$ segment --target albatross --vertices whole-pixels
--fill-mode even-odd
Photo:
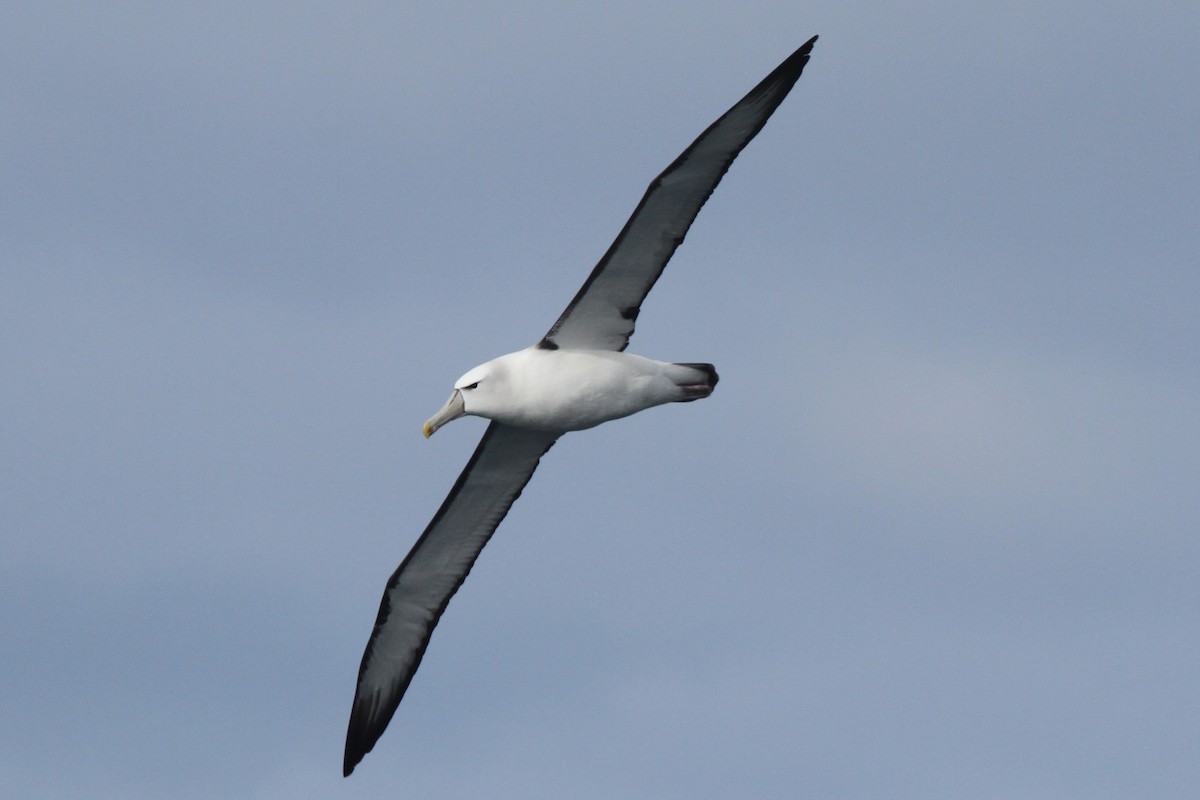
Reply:
[[[421,536],[388,581],[361,661],[344,750],[344,775],[348,776],[385,731],[422,660],[435,626],[481,552],[551,446],[565,432],[586,429],[660,404],[692,401],[710,396],[719,378],[712,364],[663,362],[625,353],[640,307],[706,201],[741,150],[757,135],[800,77],[817,37],[813,36],[706,130],[652,182],[628,221],[556,322],[535,345],[472,368],[456,382],[449,400],[422,427],[426,438],[454,419],[470,414],[491,420],[471,458]]]

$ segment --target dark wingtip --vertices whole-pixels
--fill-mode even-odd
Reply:
[[[343,764],[343,776],[348,777],[367,754],[372,750],[390,719],[391,713],[382,722],[372,714],[371,704],[364,702],[357,697],[352,707],[351,715],[347,730]]]
[[[793,65],[798,66],[797,77],[809,59],[814,45],[819,37],[814,35],[794,52],[784,63],[786,65]],[[798,60],[799,64],[795,64]]]
[[[773,75],[795,75],[793,81],[798,78],[809,60],[814,45],[819,37],[814,35],[789,56],[777,69]]]
[[[349,777],[356,767],[373,747],[374,742],[368,744],[363,740],[367,738],[361,730],[347,737],[343,763],[343,777]]]
[[[353,718],[348,732],[345,747],[343,766],[343,777],[349,777],[357,765],[371,748],[363,748],[363,732],[361,726],[355,726]]]

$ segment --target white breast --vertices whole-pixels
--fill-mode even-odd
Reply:
[[[626,353],[597,350],[549,350],[533,347],[500,357],[485,365],[493,379],[481,383],[481,389],[491,383],[489,394],[477,398],[468,396],[467,412],[520,427],[556,431],[581,430],[661,404],[684,399],[679,383],[688,378],[679,374],[687,368]]]

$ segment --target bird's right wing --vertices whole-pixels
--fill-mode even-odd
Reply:
[[[422,659],[433,630],[454,593],[464,581],[475,560],[532,475],[542,457],[554,443],[558,434],[519,428],[491,422],[474,453],[435,516],[386,585],[375,625],[362,658],[346,739],[343,773],[348,776],[385,730]]]
[[[642,303],[682,240],[702,207],[739,153],[759,132],[801,75],[817,37],[813,37],[798,49],[698,137],[678,158],[653,180],[636,209],[571,302],[541,342],[541,347],[625,350]]]

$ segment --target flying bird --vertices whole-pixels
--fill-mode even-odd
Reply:
[[[344,751],[344,776],[350,773],[383,734],[421,662],[433,630],[480,553],[550,447],[565,432],[586,429],[663,403],[692,401],[710,396],[719,378],[711,364],[662,362],[624,353],[641,306],[702,207],[738,154],[759,132],[801,75],[817,37],[812,37],[715,122],[653,181],[628,221],[556,322],[537,344],[477,366],[459,378],[446,404],[422,426],[426,437],[457,417],[474,414],[491,420],[473,455],[419,539],[388,581],[360,667]]]

